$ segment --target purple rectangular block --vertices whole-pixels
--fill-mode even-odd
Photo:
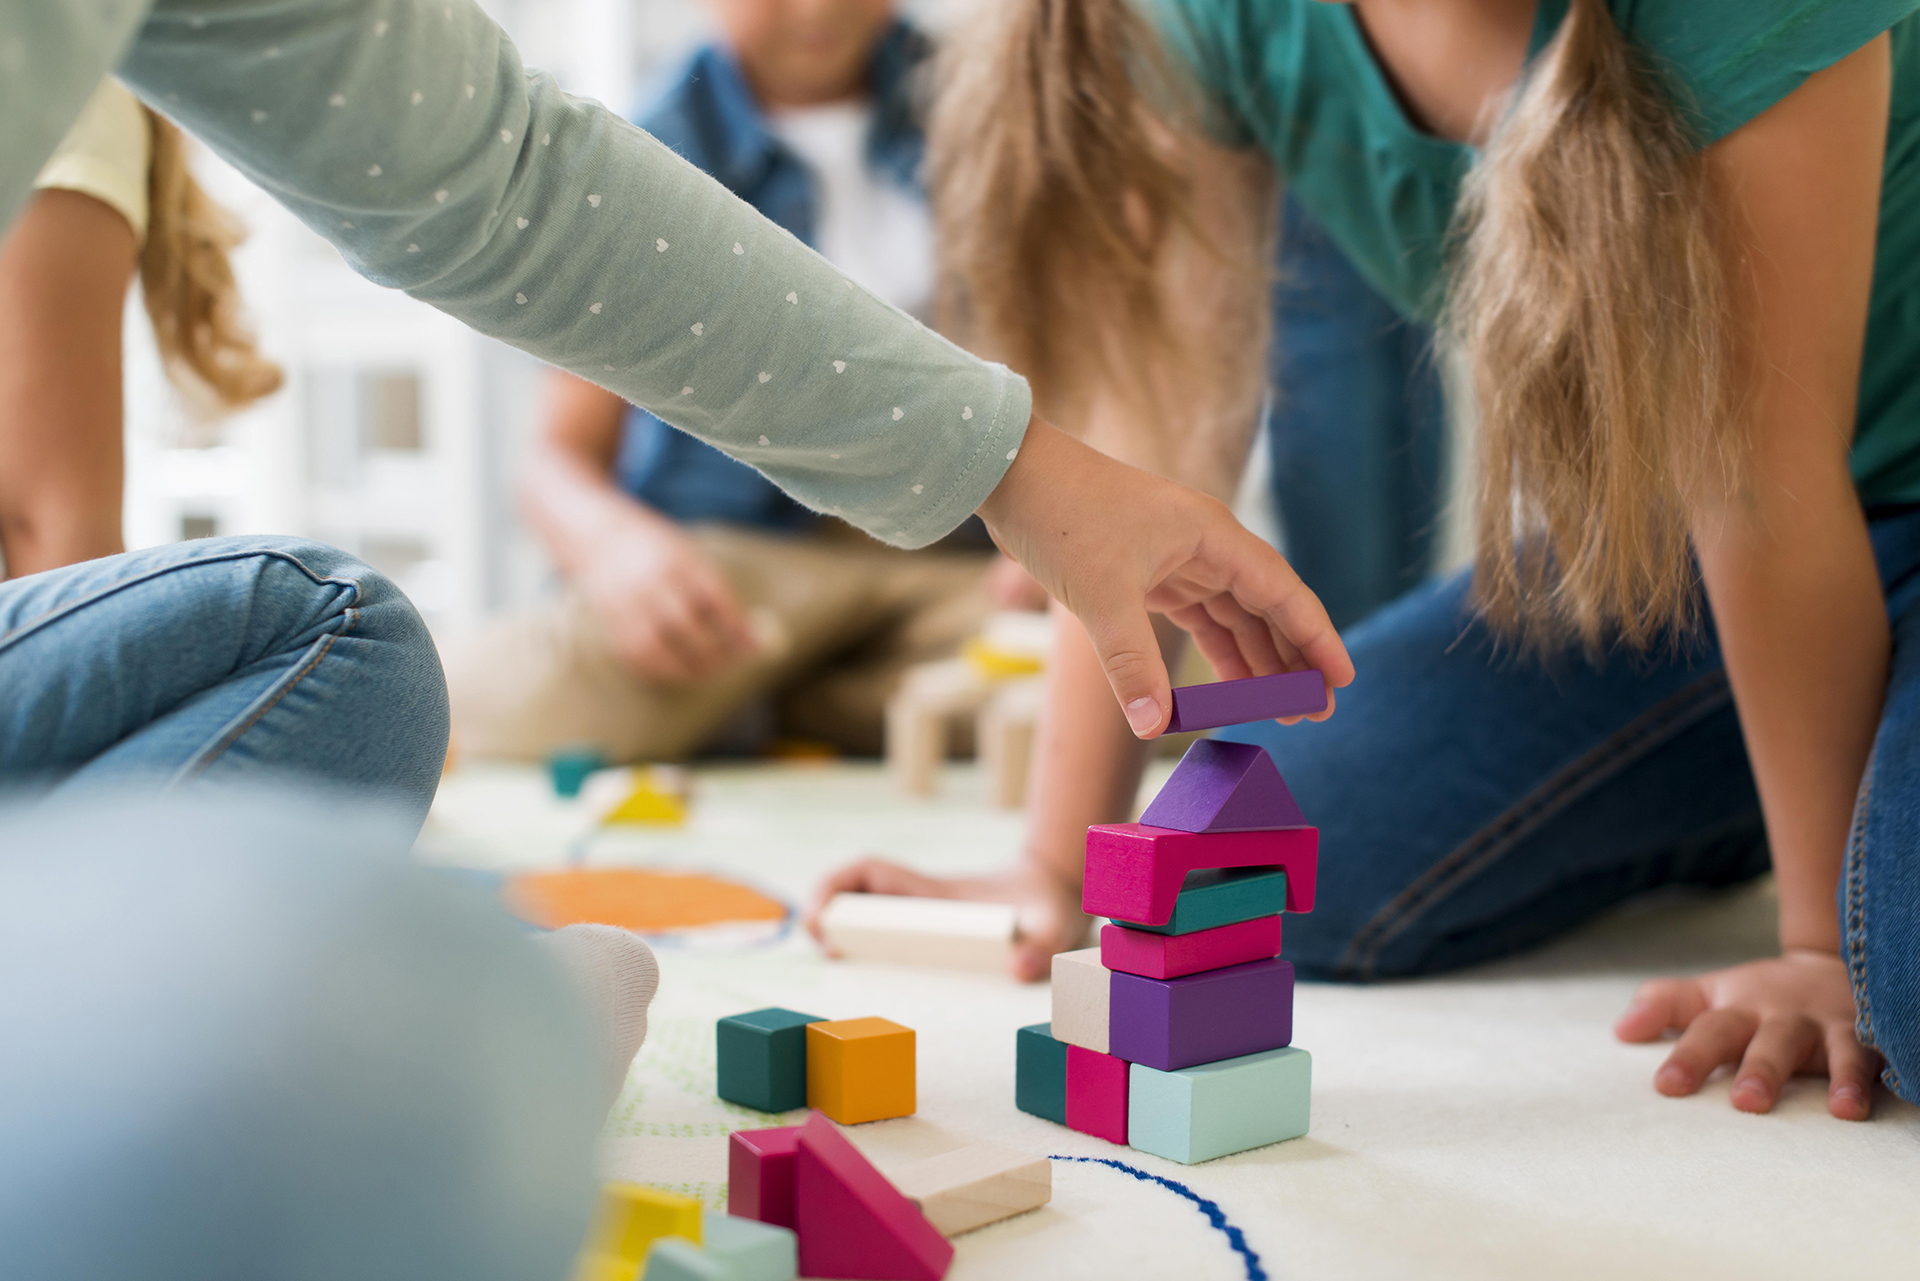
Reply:
[[[1311,670],[1174,688],[1172,692],[1172,716],[1165,732],[1188,732],[1325,711],[1328,701],[1324,676],[1318,670]]]
[[[1305,826],[1306,820],[1266,750],[1258,745],[1203,738],[1190,746],[1172,775],[1142,815],[1142,824],[1191,832],[1239,831]]]
[[[1295,968],[1286,960],[1268,959],[1164,981],[1117,971],[1110,975],[1109,1052],[1114,1057],[1168,1072],[1287,1046],[1291,1039]]]

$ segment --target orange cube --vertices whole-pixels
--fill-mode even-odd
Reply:
[[[916,1110],[915,1031],[882,1018],[814,1022],[807,1025],[807,1105],[846,1125],[910,1115]]]

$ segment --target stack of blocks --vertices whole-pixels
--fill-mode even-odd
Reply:
[[[1318,841],[1265,750],[1252,744],[1202,740],[1194,744],[1139,822],[1089,828],[1082,907],[1113,922],[1101,929],[1100,946],[1054,957],[1052,1022],[1020,1029],[1017,1042],[1016,1106],[1071,1128],[1189,1165],[1298,1136],[1308,1129],[1311,1061],[1306,1051],[1291,1046],[1294,972],[1281,953],[1281,912],[1312,910]],[[1324,710],[1327,692],[1318,671],[1174,690],[1175,728],[1189,730]]]

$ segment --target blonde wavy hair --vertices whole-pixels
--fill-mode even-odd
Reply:
[[[1568,640],[1639,647],[1681,636],[1698,618],[1698,576],[1689,545],[1689,515],[1738,486],[1745,452],[1735,403],[1737,334],[1714,198],[1699,145],[1667,91],[1616,28],[1604,0],[1577,0],[1502,114],[1466,183],[1455,221],[1442,329],[1469,363],[1479,411],[1475,586],[1479,608],[1501,631],[1540,645]],[[1204,96],[1182,77],[1128,0],[991,0],[946,50],[929,145],[948,318],[964,336],[1028,374],[1049,412],[1080,413],[1105,382],[1148,404],[1158,371],[1194,361],[1195,349],[1169,320],[1178,306],[1177,263],[1208,213],[1179,162],[1180,140],[1194,138]],[[1250,260],[1228,265],[1260,286],[1240,289],[1239,306],[1266,310],[1269,257]],[[1211,361],[1258,383],[1264,349]],[[1265,343],[1260,323],[1247,315],[1227,332],[1241,346]]]
[[[170,121],[143,107],[150,126],[149,226],[139,265],[143,299],[168,376],[196,408],[211,415],[237,410],[277,390],[284,382],[281,367],[262,355],[245,320],[229,254],[245,238],[245,229],[234,215],[211,198],[191,175],[188,141]]]

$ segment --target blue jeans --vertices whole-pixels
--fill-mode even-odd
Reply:
[[[389,581],[339,550],[293,537],[247,536],[203,540],[115,556],[0,583],[0,789],[80,788],[138,778],[170,783],[198,777],[216,783],[292,774],[384,800],[418,823],[432,800],[444,762],[448,731],[447,701],[436,649],[413,605]]]
[[[1321,827],[1323,856],[1315,912],[1288,922],[1288,954],[1305,976],[1360,981],[1431,973],[1506,955],[1552,938],[1636,893],[1665,885],[1725,886],[1759,875],[1770,866],[1763,822],[1727,680],[1712,635],[1701,636],[1683,656],[1613,654],[1598,666],[1574,654],[1551,661],[1514,658],[1467,611],[1465,579],[1457,578],[1417,590],[1352,631],[1347,640],[1359,675],[1323,726],[1241,726],[1224,736],[1266,745],[1309,818]],[[1862,786],[1838,903],[1864,1041],[1887,1057],[1887,1084],[1909,1101],[1920,1101],[1920,512],[1876,518],[1871,529],[1894,631],[1892,676],[1873,756]]]
[[[1444,496],[1445,410],[1441,383],[1432,358],[1432,330],[1407,321],[1360,276],[1336,245],[1294,199],[1287,199],[1282,214],[1270,371],[1277,398],[1268,419],[1272,493],[1290,562],[1322,600],[1336,626],[1345,629],[1413,587],[1430,573]]]

